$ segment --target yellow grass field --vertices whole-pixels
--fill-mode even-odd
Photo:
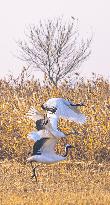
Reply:
[[[43,86],[38,82],[33,79],[29,80],[25,80],[25,73],[22,73],[20,77],[15,81],[12,77],[8,81],[4,80],[0,80],[0,205],[78,205],[110,205],[110,114],[109,116],[110,108],[110,86],[108,81],[106,81],[101,77],[94,78],[90,81],[84,82],[83,79],[73,87],[66,81],[59,86],[58,88],[50,85],[46,79]],[[63,154],[64,152],[64,146],[66,142],[74,145],[74,149],[70,151],[67,161],[50,165],[38,164],[38,182],[36,183],[35,179],[31,179],[32,172],[30,164],[27,164],[26,160],[28,153],[32,148],[33,142],[27,139],[27,134],[35,129],[34,123],[25,116],[31,106],[33,106],[43,113],[41,106],[45,101],[52,97],[62,97],[66,99],[69,99],[75,103],[84,102],[86,106],[81,108],[81,110],[87,117],[87,121],[83,126],[75,123],[60,119],[59,124],[60,129],[64,132],[67,133],[74,129],[80,133],[80,136],[70,136],[65,139],[61,139],[56,147],[56,152]]]
[[[51,204],[58,205],[110,205],[110,169],[109,164],[99,164],[91,162],[78,162],[74,161],[74,162],[69,161],[52,165],[38,165],[38,182],[36,183],[35,179],[31,179],[31,167],[26,164],[22,164],[15,161],[8,161],[6,160],[0,163],[0,204],[3,205],[53,205]]]

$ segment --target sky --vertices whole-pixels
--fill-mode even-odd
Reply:
[[[24,32],[27,26],[31,24],[38,24],[40,20],[44,20],[50,18],[56,17],[63,16],[68,19],[73,16],[78,19],[79,25],[79,30],[82,37],[89,36],[93,33],[93,40],[91,46],[92,53],[86,62],[81,65],[81,74],[86,77],[89,78],[92,72],[102,75],[106,78],[110,78],[110,10],[109,12],[110,4],[110,0],[50,0],[12,0],[8,1],[4,0],[0,0],[0,78],[6,77],[8,74],[12,74],[16,76],[20,73],[22,69],[25,64],[16,57],[18,48],[16,43],[19,39],[24,40]],[[40,73],[37,73],[37,77],[41,75]]]

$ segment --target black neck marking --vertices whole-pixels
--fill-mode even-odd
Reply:
[[[73,147],[66,147],[66,151],[64,155],[62,156],[65,157],[68,155],[68,150]]]

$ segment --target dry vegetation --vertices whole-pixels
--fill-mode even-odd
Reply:
[[[0,80],[0,116],[1,120],[0,129],[0,205],[32,205],[37,204],[41,205],[45,204],[64,205],[105,205],[110,204],[110,172],[109,168],[110,158],[110,116],[109,118],[110,102],[109,83],[101,77],[95,78],[91,81],[85,83],[83,80],[73,88],[66,82],[65,82],[57,88],[50,85],[46,81],[42,87],[39,82],[33,79],[24,81],[25,69],[17,81],[12,78],[8,81],[4,80]],[[67,98],[77,103],[79,102],[83,102],[87,105],[81,109],[87,117],[87,122],[83,125],[79,125],[60,119],[59,126],[64,132],[68,132],[72,129],[76,129],[80,132],[81,136],[71,136],[66,139],[59,141],[60,142],[56,148],[57,152],[63,153],[64,145],[67,142],[75,145],[75,147],[68,158],[65,162],[52,165],[42,165],[38,164],[38,183],[31,179],[31,170],[30,165],[26,163],[26,158],[28,153],[31,149],[33,142],[30,142],[27,138],[27,134],[34,129],[34,125],[32,121],[26,118],[25,114],[29,110],[30,106],[33,106],[42,112],[40,105],[50,97],[62,97]]]
[[[6,160],[1,162],[0,171],[0,181],[1,185],[0,190],[0,199],[1,205],[53,205],[51,204],[58,205],[110,205],[110,185],[109,166],[107,163],[102,165],[95,164],[91,162],[86,162],[88,163],[83,162],[69,161],[52,165],[38,165],[38,184],[33,178],[33,181],[30,177],[32,173],[29,165],[26,165],[13,161],[10,162]]]

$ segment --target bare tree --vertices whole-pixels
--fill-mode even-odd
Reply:
[[[56,19],[48,20],[44,22],[40,22],[38,26],[30,26],[27,33],[26,34],[26,40],[22,41],[19,41],[18,43],[20,50],[20,58],[25,61],[26,61],[29,66],[33,67],[42,71],[49,79],[54,85],[57,85],[59,81],[63,79],[71,73],[75,73],[79,68],[82,62],[85,61],[90,54],[91,53],[90,46],[91,40],[92,38],[88,39],[87,38],[85,42],[83,39],[79,41],[79,34],[78,29],[75,23],[75,19],[71,18],[71,21],[68,23],[63,20],[63,18],[58,18]]]

